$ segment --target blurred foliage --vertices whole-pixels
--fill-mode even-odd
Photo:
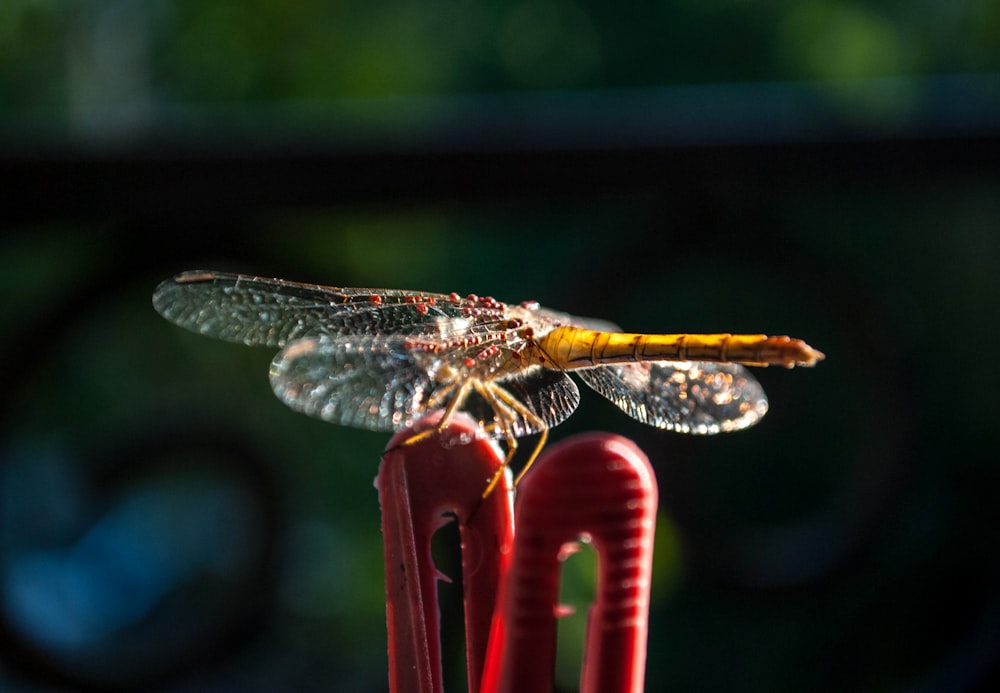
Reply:
[[[62,111],[82,107],[95,100],[146,109],[169,103],[329,99],[339,97],[545,89],[630,87],[647,85],[789,80],[837,80],[921,74],[994,71],[1000,68],[1000,11],[994,2],[913,3],[900,0],[765,2],[723,0],[631,3],[626,12],[608,3],[566,0],[483,2],[393,0],[375,4],[357,1],[191,0],[132,2],[125,0],[5,0],[0,10],[0,107]]]

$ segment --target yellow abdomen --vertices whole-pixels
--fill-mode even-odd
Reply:
[[[573,326],[564,326],[552,330],[536,343],[543,359],[542,365],[568,370],[614,363],[653,361],[698,361],[731,362],[754,366],[780,365],[789,368],[796,366],[812,366],[824,358],[823,354],[802,341],[784,336],[717,334],[672,334],[656,335],[602,332]]]

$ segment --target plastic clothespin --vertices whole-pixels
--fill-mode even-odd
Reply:
[[[484,499],[482,493],[503,462],[503,455],[491,441],[476,438],[478,423],[463,415],[455,415],[443,432],[406,446],[403,442],[440,421],[440,411],[421,419],[414,428],[401,431],[390,441],[376,480],[382,511],[382,529],[384,538],[390,691],[405,693],[441,693],[442,687],[439,616],[436,583],[440,577],[431,557],[431,537],[446,521],[444,513],[452,512],[457,516],[462,546],[468,688],[470,693],[479,691],[498,588],[509,559],[513,536],[510,475],[504,474],[491,494]]]
[[[515,538],[511,516],[510,485],[506,474],[486,499],[481,499],[482,490],[502,463],[502,454],[488,441],[475,439],[476,423],[458,415],[441,435],[470,437],[472,443],[447,446],[435,435],[412,445],[401,445],[417,431],[401,431],[390,443],[377,480],[382,507],[385,548],[390,691],[439,693],[442,687],[436,582],[439,577],[431,559],[430,538],[442,524],[442,512],[455,512],[460,522],[465,599],[466,643],[470,693],[524,693],[551,691],[553,683],[560,569],[565,547],[586,535],[598,551],[598,593],[589,613],[587,640],[580,689],[582,693],[637,693],[643,686],[657,488],[648,460],[633,442],[619,436],[596,433],[579,436],[547,449],[519,485],[516,518],[518,524]],[[417,424],[416,430],[437,424],[433,414]]]
[[[502,586],[481,690],[485,693],[538,693],[551,691],[554,671],[560,563],[564,547],[586,534],[597,550],[599,563],[596,600],[589,611],[580,693],[638,693],[643,689],[657,491],[654,474],[645,455],[630,440],[612,434],[592,433],[569,439],[548,449],[519,484],[515,512],[516,533],[512,561]]]

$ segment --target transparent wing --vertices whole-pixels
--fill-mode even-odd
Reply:
[[[606,320],[595,318],[575,316],[568,316],[569,320],[564,322],[564,324],[570,324],[588,329],[613,333],[622,332],[622,328],[615,323]]]
[[[403,337],[354,337],[322,336],[306,338],[291,342],[273,359],[270,371],[270,381],[275,394],[292,409],[337,424],[378,431],[398,430],[414,423],[425,411],[427,402],[437,387],[426,370],[404,346]]]
[[[766,396],[760,384],[741,365],[725,363],[691,362],[652,362],[603,366],[575,371],[588,385],[611,401],[631,417],[649,425],[685,433],[708,434],[742,429],[753,425],[765,415],[768,406]]]
[[[525,406],[543,421],[547,429],[564,422],[578,407],[580,399],[579,390],[572,378],[561,371],[538,367],[534,367],[525,372],[506,377],[496,384]],[[541,432],[541,428],[528,419],[516,414],[510,425],[511,432],[517,437]]]
[[[271,361],[270,380],[275,394],[292,409],[337,424],[378,431],[398,430],[413,425],[429,408],[446,406],[464,380],[475,377],[475,373],[410,348],[406,336],[321,336],[304,338],[290,343]],[[502,438],[508,430],[516,437],[539,432],[540,428],[495,393],[500,388],[536,415],[549,427],[566,419],[579,404],[579,392],[574,382],[562,372],[536,368],[510,377],[501,384],[490,380],[479,390],[472,388],[458,408],[478,420],[488,436]]]
[[[416,334],[436,331],[434,326],[445,317],[448,329],[454,333],[470,321],[463,316],[461,307],[444,295],[396,290],[328,287],[243,275],[204,271],[194,271],[181,274],[160,284],[154,292],[153,305],[159,313],[180,326],[201,334],[242,344],[280,347],[293,340],[308,336],[354,334]]]

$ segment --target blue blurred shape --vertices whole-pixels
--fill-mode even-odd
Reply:
[[[26,637],[48,648],[65,651],[96,645],[139,623],[171,594],[206,576],[225,581],[237,579],[248,559],[252,537],[251,505],[245,493],[217,481],[191,477],[153,478],[142,486],[133,487],[72,545],[64,548],[25,548],[9,558],[4,579],[4,608],[10,622]]]

